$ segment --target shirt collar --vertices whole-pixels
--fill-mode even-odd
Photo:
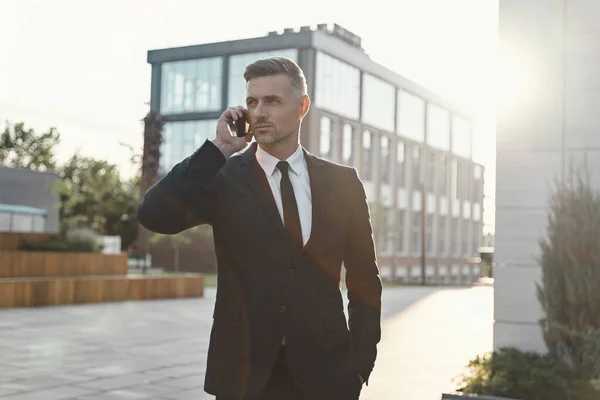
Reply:
[[[263,169],[267,176],[271,176],[274,172],[280,160],[265,151],[259,146],[257,146],[256,154],[256,158],[259,164]],[[303,170],[304,162],[304,156],[302,146],[299,145],[294,153],[286,160],[289,165],[290,171],[298,176],[300,176]]]

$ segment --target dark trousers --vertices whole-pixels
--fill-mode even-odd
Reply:
[[[270,378],[265,387],[254,400],[299,400],[300,397],[295,387],[290,373],[286,366],[286,360],[285,347],[283,346],[280,351]],[[228,397],[217,397],[216,400],[236,400]]]

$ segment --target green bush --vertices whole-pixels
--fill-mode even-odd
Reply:
[[[78,248],[84,251],[100,251],[101,247],[98,241],[98,235],[93,231],[89,229],[82,228],[80,229],[73,229],[66,233],[66,241],[74,248]]]
[[[526,400],[600,400],[600,392],[595,389],[593,383],[582,378],[574,371],[550,355],[544,355],[532,352],[524,352],[514,348],[503,348],[483,356],[478,356],[468,364],[468,372],[458,379],[458,392],[464,394],[472,394],[505,397]]]
[[[537,286],[537,294],[545,315],[541,322],[545,341],[551,354],[560,359],[581,375],[588,377],[600,377],[600,289],[600,209],[600,193],[590,184],[588,174],[573,169],[563,181],[558,182],[549,203],[547,231],[540,243],[541,252],[539,260],[542,271],[542,281]]]
[[[26,242],[22,247],[23,250],[30,251],[39,251],[60,252],[64,251],[71,252],[97,252],[101,251],[103,247],[98,242],[98,237],[93,231],[86,229],[77,229],[68,232],[64,238],[57,236],[52,236],[49,240],[41,242]]]

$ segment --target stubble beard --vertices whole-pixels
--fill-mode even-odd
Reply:
[[[273,146],[283,142],[294,134],[291,132],[286,134],[282,134],[278,132],[270,132],[267,133],[255,135],[255,140],[258,144],[266,146]]]

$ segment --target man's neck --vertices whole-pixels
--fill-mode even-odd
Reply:
[[[266,152],[272,156],[280,160],[285,160],[289,158],[296,151],[300,145],[298,142],[294,142],[290,143],[280,143],[272,145],[271,146],[267,145],[259,144],[259,146],[262,150]]]

